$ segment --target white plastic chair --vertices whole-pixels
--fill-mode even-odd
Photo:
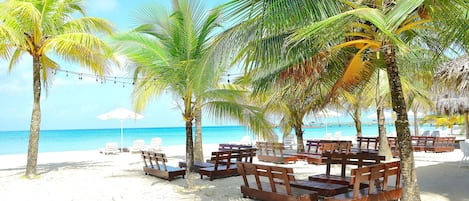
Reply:
[[[252,141],[250,136],[247,135],[245,136],[241,139],[239,143],[243,145],[252,145]]]
[[[106,143],[104,148],[102,150],[101,148],[101,153],[106,154],[104,155],[111,154],[115,154],[119,153],[119,151],[118,144],[115,142],[108,142],[110,143]]]
[[[465,160],[469,159],[469,143],[465,141],[460,141],[459,143],[461,151],[463,152],[463,156],[459,164],[459,166],[460,168],[463,162],[465,162],[463,163],[468,162]]]
[[[145,150],[145,141],[142,139],[137,140],[133,141],[133,143],[132,147],[129,148],[129,152],[132,153],[138,153],[143,150]]]
[[[292,149],[297,146],[296,139],[294,135],[292,134],[289,135],[283,138],[284,147],[289,148],[287,149]]]
[[[162,139],[158,137],[154,138],[152,138],[150,144],[149,148],[148,146],[148,151],[150,151],[157,152],[162,151]]]

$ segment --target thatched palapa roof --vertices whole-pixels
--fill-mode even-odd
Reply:
[[[469,55],[465,55],[456,59],[446,62],[439,66],[434,76],[435,80],[434,87],[440,94],[448,94],[448,92],[455,93],[451,96],[457,95],[458,96],[465,96],[465,97],[469,96]]]

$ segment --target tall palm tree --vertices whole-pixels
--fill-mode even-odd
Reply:
[[[57,1],[43,0],[39,1],[21,0],[0,1],[0,14],[2,21],[0,25],[0,58],[9,60],[9,71],[17,65],[22,55],[29,54],[33,60],[33,88],[34,100],[31,121],[26,170],[26,177],[31,178],[36,176],[41,115],[40,103],[42,86],[46,89],[50,82],[50,73],[55,69],[59,69],[60,65],[51,58],[58,56],[59,60],[76,62],[100,75],[106,71],[111,51],[101,39],[95,35],[100,33],[111,34],[111,27],[108,21],[98,18],[85,16],[82,0],[69,0]]]
[[[173,13],[161,15],[161,8],[149,6],[142,10],[144,23],[129,33],[123,33],[114,37],[119,50],[137,65],[135,72],[136,85],[133,92],[135,109],[141,111],[152,100],[165,91],[173,94],[181,111],[186,130],[186,151],[187,171],[191,173],[194,169],[194,146],[192,128],[195,115],[204,108],[205,114],[212,115],[217,118],[234,118],[239,120],[241,124],[246,125],[256,134],[262,133],[269,134],[273,132],[270,124],[265,119],[260,109],[246,102],[246,90],[233,85],[220,86],[219,83],[222,76],[227,70],[227,66],[220,66],[210,61],[213,50],[211,45],[216,28],[219,27],[220,15],[217,9],[207,12],[202,6],[201,1],[173,0]]]

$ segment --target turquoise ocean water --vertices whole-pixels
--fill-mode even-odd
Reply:
[[[84,150],[93,150],[98,149],[104,146],[106,142],[115,142],[120,143],[120,128],[114,129],[88,129],[66,130],[42,130],[40,133],[39,152],[54,152]],[[124,129],[124,147],[131,146],[133,141],[137,139],[144,139],[146,144],[150,144],[151,138],[158,137],[162,138],[163,146],[176,145],[185,145],[185,127],[172,127],[170,128],[130,128]],[[244,127],[238,126],[216,126],[212,127],[203,127],[203,144],[213,144],[235,142],[239,141],[246,135],[250,135],[252,139],[256,139]],[[29,136],[29,131],[0,131],[0,154],[16,154],[27,153],[27,148]],[[304,139],[324,138],[326,131],[333,134],[339,130],[342,136],[356,136],[355,128],[350,125],[333,126],[305,128]],[[374,123],[370,125],[367,124],[363,125],[363,136],[377,136],[377,127]],[[387,133],[394,131],[394,126],[387,125]],[[277,128],[276,131],[280,139],[282,136]]]

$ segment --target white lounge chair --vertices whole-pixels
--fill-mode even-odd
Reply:
[[[158,137],[154,138],[152,138],[149,146],[147,149],[149,151],[155,152],[159,152],[162,151],[162,139]]]
[[[142,139],[137,140],[133,141],[133,143],[132,147],[129,148],[129,152],[132,153],[139,153],[144,150],[145,150],[145,141]]]
[[[250,136],[247,135],[245,136],[241,139],[239,143],[243,145],[252,145],[252,140]]]
[[[100,152],[106,155],[109,154],[115,154],[119,153],[119,151],[118,144],[115,142],[108,142],[110,143],[106,143],[104,148],[102,148]]]
[[[440,130],[434,130],[431,134],[430,136],[433,137],[440,137]]]
[[[469,143],[466,141],[460,141],[459,143],[461,151],[463,152],[463,156],[459,164],[459,166],[460,168],[463,162],[466,163],[469,158]]]
[[[341,140],[342,136],[342,135],[341,131],[336,131],[334,134],[334,140]]]
[[[297,146],[296,139],[294,134],[291,134],[287,136],[284,136],[283,141],[285,149],[286,148],[291,150],[292,149]]]

